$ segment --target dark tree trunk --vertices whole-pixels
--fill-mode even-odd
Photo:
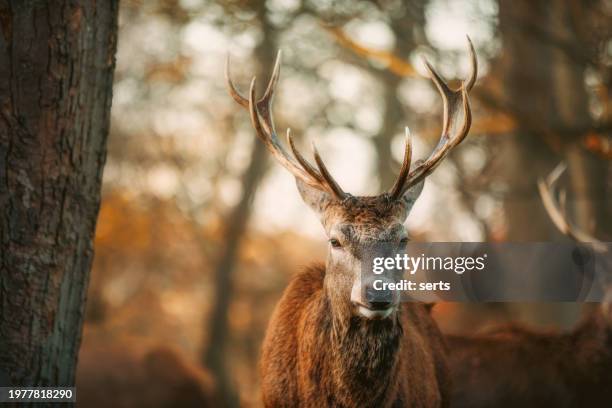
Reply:
[[[0,354],[0,377],[6,386],[68,386],[74,384],[77,355],[80,343],[86,294],[93,254],[93,238],[100,200],[100,191],[109,123],[117,28],[118,1],[0,1]]]
[[[560,238],[542,204],[536,188],[537,178],[546,176],[558,162],[565,161],[568,166],[568,184],[578,224],[585,227],[594,219],[604,223],[605,211],[605,165],[579,146],[579,135],[565,136],[557,129],[587,128],[591,121],[588,108],[588,99],[584,81],[584,66],[577,63],[548,36],[570,42],[578,40],[572,26],[570,5],[563,1],[500,0],[500,30],[503,36],[506,67],[504,80],[507,102],[518,120],[518,131],[506,140],[505,167],[501,169],[505,175],[509,193],[505,201],[509,241],[541,241]],[[529,321],[548,324],[552,322],[566,326],[572,326],[579,314],[580,306],[568,303],[547,307],[527,308]],[[528,284],[535,285],[550,285],[534,276]]]
[[[558,159],[554,157],[553,152],[547,144],[541,130],[551,129],[554,125],[556,118],[554,95],[552,57],[549,45],[535,37],[526,27],[537,25],[548,26],[551,5],[547,2],[526,0],[499,0],[499,26],[504,46],[504,55],[502,59],[504,79],[503,83],[506,102],[517,119],[517,130],[503,140],[505,154],[500,158],[499,169],[500,177],[507,186],[507,193],[504,204],[506,215],[508,241],[543,241],[549,239],[556,231],[541,203],[537,189],[537,179],[551,171]]]
[[[563,134],[564,159],[568,167],[570,199],[573,204],[573,222],[583,230],[606,239],[604,234],[609,233],[611,224],[610,204],[606,201],[606,188],[608,181],[609,162],[586,150],[582,145],[583,134]],[[586,61],[577,61],[562,47],[554,47],[555,81],[555,98],[560,128],[577,129],[591,127],[593,122],[589,109],[589,103],[585,80]],[[554,23],[552,29],[554,36],[571,45],[571,49],[593,46],[580,37],[578,25],[590,24],[580,19],[581,15],[573,14],[575,5],[562,0],[555,0],[552,15]],[[588,49],[587,55],[597,51]]]

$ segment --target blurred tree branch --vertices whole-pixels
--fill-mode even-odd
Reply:
[[[551,127],[531,115],[527,115],[521,112],[520,105],[512,105],[510,101],[494,94],[484,86],[475,87],[473,94],[478,101],[487,106],[489,110],[488,114],[477,116],[472,126],[472,133],[476,135],[504,135],[510,133],[516,129],[516,124],[520,122],[542,135],[556,152],[561,150],[561,140],[581,138],[579,145],[605,159],[612,159],[612,150],[609,134],[612,130],[612,122],[599,123],[595,122],[574,126],[563,124],[557,124]],[[392,52],[373,49],[360,44],[348,36],[341,28],[322,25],[324,29],[330,33],[340,46],[365,59],[370,59],[378,61],[384,65],[386,70],[400,77],[419,77],[414,67]],[[438,130],[426,129],[423,133],[426,138],[433,139],[439,136]],[[607,103],[606,99],[602,97],[600,102]],[[582,63],[587,62],[583,58]]]
[[[358,56],[368,59],[372,59],[384,64],[387,69],[394,74],[403,77],[413,77],[417,76],[417,73],[412,65],[393,53],[392,52],[372,49],[359,44],[348,36],[341,28],[329,26],[322,24],[321,25],[324,29],[331,34],[338,44],[343,47],[348,49],[353,52]]]

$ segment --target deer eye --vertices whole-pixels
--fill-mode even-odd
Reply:
[[[409,238],[407,237],[403,237],[400,241],[400,245],[402,246],[406,246],[408,244],[409,240]]]
[[[340,241],[335,238],[331,238],[329,241],[332,247],[335,248],[341,248],[342,246],[340,242]]]

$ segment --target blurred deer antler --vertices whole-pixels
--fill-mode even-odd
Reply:
[[[559,231],[578,242],[587,243],[591,244],[594,250],[601,253],[607,251],[607,246],[601,241],[574,226],[568,219],[566,209],[566,194],[564,190],[557,190],[557,182],[568,166],[560,162],[548,176],[547,178],[538,180],[538,189],[544,206],[551,219]],[[558,202],[555,198],[558,197]]]

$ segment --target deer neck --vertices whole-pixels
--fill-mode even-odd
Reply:
[[[401,343],[401,327],[396,320],[368,321],[358,317],[352,317],[349,323],[337,335],[335,332],[332,343],[334,360],[339,368],[337,379],[339,385],[356,390],[367,391],[363,396],[385,395],[387,387],[395,380],[399,362],[399,351]]]
[[[383,320],[367,320],[353,315],[345,303],[341,305],[332,298],[326,296],[323,303],[326,313],[319,314],[327,321],[319,326],[329,328],[322,336],[326,339],[321,350],[325,350],[325,359],[331,370],[330,392],[334,393],[338,399],[356,406],[386,406],[389,401],[395,398],[399,376],[401,340],[403,333],[398,314]]]

